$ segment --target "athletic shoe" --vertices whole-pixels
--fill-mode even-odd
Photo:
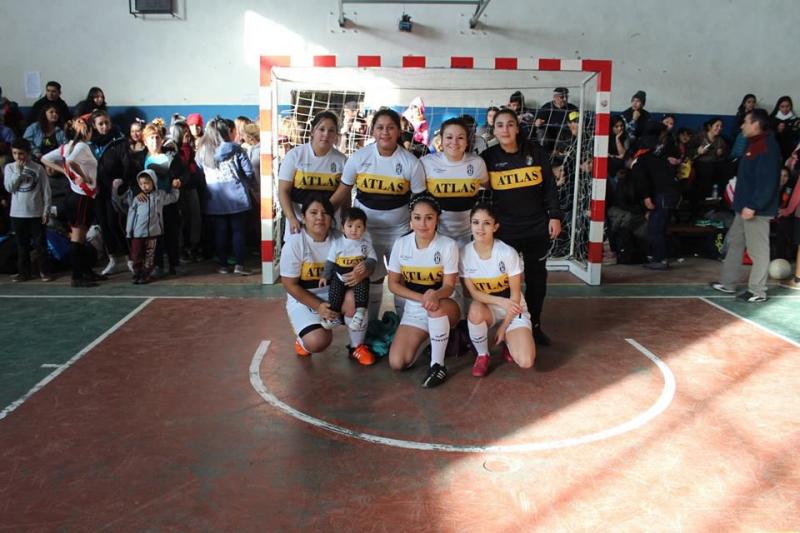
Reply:
[[[332,319],[332,320],[320,317],[320,322],[323,328],[327,330],[332,330],[336,327],[342,323],[338,318]]]
[[[357,308],[353,316],[349,325],[349,329],[355,331],[360,331],[364,323],[366,316],[366,308]]]
[[[312,355],[311,352],[307,351],[301,344],[299,340],[300,339],[296,339],[294,347],[295,351],[296,354],[300,357],[308,357]]]
[[[767,301],[768,297],[764,295],[757,295],[749,291],[746,291],[736,296],[737,299],[748,303],[762,303]]]
[[[540,324],[533,325],[533,335],[536,345],[547,346],[551,345],[551,340],[542,330]]]
[[[472,376],[477,377],[484,377],[488,372],[489,368],[490,358],[489,354],[484,354],[482,355],[478,355],[476,358],[472,368]]]
[[[84,275],[87,280],[94,282],[99,281],[103,281],[108,280],[108,276],[103,274],[99,274],[93,271],[94,270],[89,270],[87,274]]]
[[[232,271],[226,266],[222,266],[218,268],[217,272],[220,274],[228,274]]]
[[[728,294],[734,294],[737,292],[733,289],[729,289],[724,285],[725,284],[712,282],[713,283],[709,283],[709,286],[713,289],[720,292]]]
[[[793,279],[782,282],[779,285],[783,287],[795,290],[800,290],[800,278],[796,277],[793,278]]]
[[[136,273],[134,271],[134,262],[131,260],[129,259],[126,261],[128,270],[132,273]]]
[[[509,363],[515,363],[515,362],[506,343],[503,343],[502,350],[502,355],[505,361]]]
[[[349,357],[357,361],[362,365],[367,366],[374,364],[377,361],[374,355],[367,345],[362,343],[355,348],[351,351],[349,351]]]
[[[19,273],[11,276],[10,277],[11,281],[15,283],[20,282],[22,282],[30,280],[30,276],[26,274],[24,274]]]
[[[71,279],[71,287],[76,288],[82,288],[93,287],[97,286],[97,283],[84,279]]]
[[[447,371],[446,367],[437,363],[432,364],[430,367],[421,385],[426,388],[433,388],[443,383],[446,379],[447,375]]]
[[[44,282],[49,282],[53,281],[54,277],[51,274],[41,273],[40,276],[41,281]]]
[[[101,271],[101,275],[105,275],[106,276],[115,272],[117,265],[116,261],[113,255],[109,255],[109,260],[105,268]]]
[[[242,265],[235,265],[233,272],[235,275],[248,276],[252,275],[252,271],[247,269]]]

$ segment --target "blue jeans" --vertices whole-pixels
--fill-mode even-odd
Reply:
[[[214,228],[215,240],[215,253],[220,264],[224,266],[227,265],[227,258],[231,246],[237,265],[244,265],[245,253],[245,242],[247,215],[247,211],[243,212],[223,215],[209,215]]]

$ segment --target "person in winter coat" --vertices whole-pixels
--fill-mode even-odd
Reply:
[[[253,273],[245,268],[245,245],[247,214],[251,206],[249,189],[253,184],[255,178],[249,158],[240,145],[232,141],[233,124],[217,116],[207,124],[204,135],[200,138],[196,158],[197,165],[204,171],[206,184],[205,213],[212,219],[215,235],[215,249],[219,266],[218,273],[225,274],[232,272],[227,263],[229,245],[232,245],[235,262],[233,273],[239,275],[249,275]]]
[[[113,184],[115,201],[122,205],[122,209],[127,208],[126,236],[130,239],[131,257],[133,264],[133,284],[148,284],[151,280],[151,274],[154,267],[154,257],[158,238],[163,232],[163,210],[164,206],[176,203],[179,199],[180,179],[174,179],[172,184],[173,188],[168,192],[157,188],[157,175],[153,170],[148,169],[140,171],[136,178],[139,190],[138,194],[132,189],[123,185],[123,180],[115,179]]]
[[[625,122],[628,135],[632,140],[638,139],[644,133],[644,129],[650,118],[650,113],[644,109],[646,102],[646,92],[642,90],[638,90],[631,98],[631,106],[621,114]]]

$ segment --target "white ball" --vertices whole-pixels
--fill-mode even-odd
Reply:
[[[792,275],[791,264],[785,259],[779,258],[771,261],[769,267],[769,274],[771,278],[778,280],[783,280],[788,278]]]

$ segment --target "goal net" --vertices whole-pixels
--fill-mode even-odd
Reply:
[[[309,141],[311,119],[322,110],[334,111],[340,118],[340,134],[337,147],[347,156],[372,141],[370,126],[372,113],[383,107],[389,107],[407,116],[411,105],[423,109],[428,133],[415,135],[414,124],[404,121],[404,138],[417,157],[438,149],[438,128],[444,120],[455,117],[471,117],[475,125],[471,138],[471,149],[477,153],[496,142],[487,123],[487,112],[492,107],[500,108],[519,101],[521,130],[531,141],[542,145],[549,155],[556,179],[559,202],[563,214],[561,235],[551,246],[548,268],[552,270],[568,270],[587,283],[598,284],[600,264],[590,260],[590,241],[596,227],[592,228],[592,198],[597,198],[595,122],[598,99],[597,72],[567,71],[424,68],[355,68],[271,67],[269,91],[272,133],[266,141],[271,141],[272,176],[262,176],[277,192],[277,171],[285,154],[294,147]],[[283,217],[276,193],[272,197],[271,223],[265,226],[273,242],[273,265],[278,264],[283,228]],[[565,106],[555,107],[552,100],[559,95],[566,96]]]

